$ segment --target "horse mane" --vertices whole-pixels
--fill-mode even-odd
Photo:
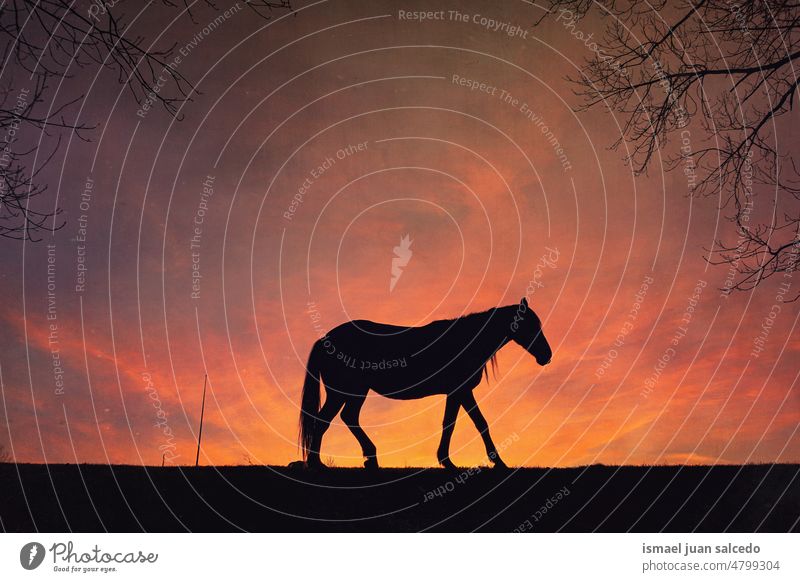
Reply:
[[[489,382],[489,376],[487,366],[491,362],[492,375],[496,381],[496,379],[498,366],[497,361],[497,352],[495,351],[483,366],[482,370],[482,374],[486,377],[487,382]]]
[[[496,313],[503,307],[495,307],[483,311],[470,313],[456,318],[433,321],[431,325],[447,326],[452,331],[457,331],[462,332],[467,337],[478,337],[478,333],[489,325],[488,322],[493,317],[497,318],[496,321],[502,321],[505,326],[505,320]],[[491,365],[492,375],[496,381],[498,367],[497,358],[497,352],[501,346],[496,346],[490,357],[484,362],[481,370],[482,376],[486,377],[487,383],[489,380],[489,374],[488,369]]]

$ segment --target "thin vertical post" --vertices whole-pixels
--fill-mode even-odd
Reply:
[[[201,408],[200,425],[199,429],[197,449],[196,460],[195,466],[197,467],[199,464],[199,457],[201,445],[202,432],[204,415],[205,398],[206,394],[207,378],[207,373],[204,378],[204,382],[202,402]]]

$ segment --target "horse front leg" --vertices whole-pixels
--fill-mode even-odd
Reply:
[[[462,404],[481,435],[486,449],[487,455],[496,468],[508,468],[500,457],[489,431],[489,427],[488,423],[478,407],[476,400],[472,391],[467,391],[462,397]]]
[[[446,401],[445,409],[442,426],[443,426],[441,441],[437,453],[438,462],[446,469],[457,469],[449,457],[449,448],[452,435],[457,417],[458,410],[461,404],[454,394],[448,394]]]

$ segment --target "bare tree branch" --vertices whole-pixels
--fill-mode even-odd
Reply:
[[[72,76],[78,70],[93,67],[102,67],[116,74],[118,82],[125,87],[138,105],[159,103],[170,115],[176,115],[181,105],[190,100],[194,85],[170,64],[175,46],[151,49],[142,37],[132,37],[115,3],[96,0],[88,8],[70,0],[0,0],[0,54],[2,58],[3,84],[0,88],[0,237],[38,241],[40,233],[63,227],[60,209],[38,208],[35,200],[47,191],[47,186],[36,178],[59,149],[62,132],[72,133],[85,140],[94,127],[74,118],[74,105],[83,99],[83,94],[68,98],[61,103],[53,103],[50,96],[51,84]],[[42,154],[20,137],[24,128],[57,136],[53,150]],[[246,3],[247,7],[261,18],[270,19],[276,10],[291,10],[289,0],[270,1],[253,0]],[[162,0],[164,6],[185,11],[193,19],[191,7],[198,4],[184,0],[177,2]],[[202,0],[201,5],[216,11],[218,7],[210,0]]]
[[[795,268],[800,228],[800,176],[785,124],[798,122],[792,105],[798,96],[800,53],[800,4],[777,0],[762,0],[740,3],[717,0],[666,2],[551,0],[548,10],[559,24],[572,28],[592,11],[605,21],[604,30],[578,78],[573,78],[582,101],[579,111],[605,106],[623,115],[623,132],[611,147],[625,143],[631,153],[625,158],[637,174],[646,172],[656,155],[662,155],[687,135],[689,126],[703,129],[701,142],[713,144],[666,155],[666,167],[671,170],[682,167],[691,178],[691,195],[720,195],[739,234],[736,242],[718,241],[707,258],[712,264],[727,264],[737,272],[731,289],[749,290],[778,273],[792,273]],[[750,224],[756,199],[760,202],[759,223]]]

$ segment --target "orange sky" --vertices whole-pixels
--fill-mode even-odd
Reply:
[[[555,22],[529,29],[536,9],[524,2],[441,4],[470,18],[419,23],[400,20],[397,9],[414,10],[412,4],[321,2],[266,25],[242,10],[204,38],[179,65],[200,89],[179,123],[157,108],[143,117],[111,76],[80,76],[63,88],[87,93],[81,116],[99,125],[90,143],[72,140],[48,168],[47,176],[69,223],[37,245],[2,242],[2,321],[0,441],[21,461],[160,463],[163,450],[172,464],[193,463],[204,370],[209,374],[202,463],[286,463],[297,458],[297,417],[305,360],[318,331],[357,318],[411,326],[519,301],[533,278],[543,285],[528,296],[555,353],[546,369],[513,344],[500,352],[498,377],[475,392],[507,464],[548,465],[800,461],[797,304],[781,304],[759,356],[751,356],[755,339],[776,302],[780,282],[800,287],[791,277],[770,280],[752,293],[723,296],[727,268],[711,267],[701,257],[716,237],[732,235],[715,199],[688,199],[684,174],[663,172],[658,156],[648,176],[634,178],[622,160],[625,151],[608,151],[624,120],[599,110],[574,114],[576,99],[565,79],[588,55],[585,47]],[[399,403],[371,394],[360,417],[384,465],[434,465],[443,408],[441,397]],[[362,463],[356,440],[338,421],[325,437],[322,459],[343,466]],[[479,435],[462,412],[450,454],[458,465],[485,463]],[[215,177],[199,234],[199,299],[192,298],[192,235],[207,176]],[[216,15],[208,10],[178,21],[165,35],[183,47]],[[78,217],[87,214],[87,287],[76,294]],[[393,292],[389,290],[393,249],[408,233],[413,254]],[[528,38],[510,37],[472,22],[475,14],[526,27]],[[47,244],[55,244],[55,320],[48,320]],[[526,110],[538,115],[565,151],[562,160]],[[699,280],[705,283],[689,325],[680,323]],[[63,361],[64,394],[56,393],[53,349]],[[645,383],[669,348],[675,349],[650,391]],[[95,182],[89,210],[79,208],[87,175]],[[559,250],[556,264],[535,269],[548,248]],[[293,196],[308,178],[311,184],[287,220]],[[473,90],[457,82],[463,77],[498,89]],[[161,17],[151,12],[138,25],[152,31]],[[639,310],[630,315],[644,281],[651,281]],[[705,137],[699,127],[690,126],[697,150]],[[617,350],[601,376],[596,372],[612,348]],[[315,179],[311,173],[329,158],[335,161]],[[580,25],[599,34],[597,23],[589,19]],[[769,210],[765,196],[755,212]],[[681,325],[686,335],[670,343]]]

